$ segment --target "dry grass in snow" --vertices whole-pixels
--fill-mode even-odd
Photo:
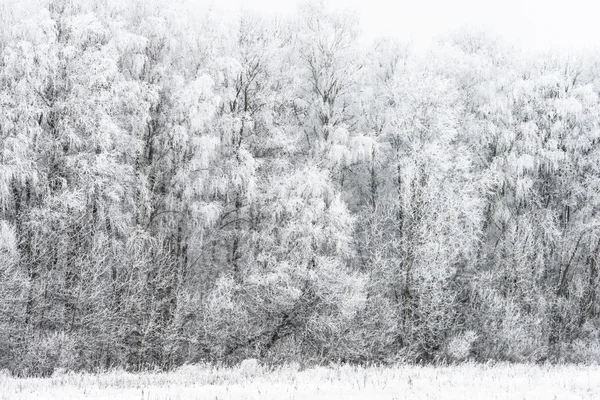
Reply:
[[[144,373],[136,374],[118,371],[101,374],[60,374],[44,379],[17,379],[5,375],[0,376],[0,399],[57,399],[100,399],[115,400],[122,399],[167,400],[186,399],[235,400],[340,399],[547,399],[600,399],[600,366],[574,366],[490,365],[467,364],[451,367],[423,367],[415,366],[373,367],[335,366],[313,368],[301,371],[296,366],[268,369],[248,363],[236,368],[222,368],[207,366],[186,366],[169,373]]]

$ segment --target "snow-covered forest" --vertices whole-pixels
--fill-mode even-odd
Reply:
[[[486,361],[543,362],[591,362],[600,360],[600,95],[600,53],[528,53],[487,33],[465,28],[450,32],[424,52],[395,40],[361,41],[359,18],[352,13],[332,12],[318,2],[304,3],[293,16],[275,18],[245,12],[235,16],[167,0],[21,0],[0,3],[0,368],[21,375],[48,375],[58,368],[70,370],[173,368],[189,362],[235,362],[251,357],[270,363]]]

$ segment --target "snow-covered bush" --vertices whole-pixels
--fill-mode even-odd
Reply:
[[[471,354],[473,347],[474,342],[478,339],[478,334],[474,331],[470,330],[461,333],[451,338],[447,345],[447,354],[454,360],[458,361],[462,361],[468,358]]]

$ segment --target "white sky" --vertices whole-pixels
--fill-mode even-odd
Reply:
[[[548,49],[584,49],[600,47],[600,0],[426,0],[324,0],[332,8],[344,8],[354,10],[360,15],[362,28],[364,36],[369,39],[381,36],[393,36],[405,40],[413,40],[417,46],[426,46],[433,37],[466,24],[496,32],[508,40],[517,42],[526,48],[543,50]],[[234,9],[241,5],[245,8],[266,13],[288,14],[295,12],[298,0],[191,0],[199,4],[215,3],[219,6]]]

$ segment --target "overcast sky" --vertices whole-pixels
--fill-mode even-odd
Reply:
[[[411,0],[324,0],[331,8],[346,8],[354,10],[361,16],[363,34],[369,39],[384,35],[413,40],[417,46],[424,46],[435,36],[466,24],[485,28],[497,33],[509,40],[519,42],[522,46],[535,49],[564,48],[584,49],[600,47],[600,9],[599,0],[503,0],[499,1],[479,0]],[[199,4],[213,3],[223,7],[236,8],[240,6],[261,12],[287,14],[292,13],[296,10],[297,0],[191,0]]]

